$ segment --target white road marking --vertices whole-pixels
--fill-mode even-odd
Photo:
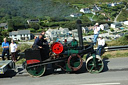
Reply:
[[[98,83],[96,84],[80,84],[83,85],[120,85],[120,83]]]

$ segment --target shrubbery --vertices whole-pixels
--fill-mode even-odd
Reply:
[[[108,46],[117,46],[124,45],[128,45],[128,35],[124,35],[124,36],[112,41],[108,42],[107,43]]]

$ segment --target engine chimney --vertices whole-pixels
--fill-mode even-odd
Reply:
[[[79,46],[82,47],[83,47],[83,42],[82,29],[82,25],[81,27],[82,21],[81,20],[77,20],[76,23],[78,32],[79,42]]]

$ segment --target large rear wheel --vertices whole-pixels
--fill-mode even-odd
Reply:
[[[76,54],[72,54],[68,59],[68,63],[67,61],[69,69],[73,70],[71,71],[76,71],[80,69],[82,67],[83,63],[83,61],[80,55]]]

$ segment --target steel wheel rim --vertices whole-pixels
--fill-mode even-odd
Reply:
[[[93,60],[93,56],[89,57],[86,62],[86,66],[87,70],[91,73],[98,73],[102,71],[104,66],[102,59],[101,60],[100,56],[96,55],[96,63],[97,65],[95,67]]]
[[[29,75],[33,77],[38,77],[42,76],[45,72],[46,68],[44,64],[43,66],[39,66],[28,68],[26,66],[26,69]]]

